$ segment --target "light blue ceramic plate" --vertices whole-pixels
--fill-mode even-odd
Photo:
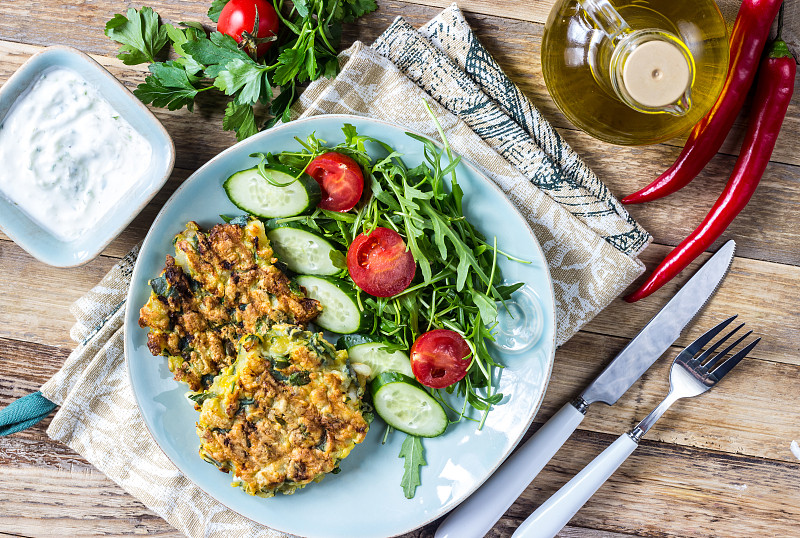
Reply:
[[[488,239],[497,236],[499,248],[533,263],[523,264],[501,258],[499,264],[506,280],[526,282],[514,323],[506,329],[507,349],[492,348],[498,359],[506,366],[500,377],[500,391],[507,397],[493,410],[481,432],[473,422],[463,421],[438,438],[424,440],[426,465],[421,472],[421,484],[412,500],[406,499],[400,486],[404,463],[398,456],[404,435],[394,432],[382,446],[383,423],[376,418],[366,439],[341,464],[342,471],[291,495],[266,499],[250,496],[230,486],[231,478],[199,458],[195,426],[198,415],[184,395],[187,389],[173,380],[165,359],[151,356],[146,346],[146,331],[137,326],[138,312],[150,294],[148,280],[162,272],[166,253],[173,253],[172,239],[190,219],[207,228],[220,222],[219,214],[236,215],[242,212],[230,203],[220,185],[230,174],[257,164],[248,154],[300,149],[294,137],[304,139],[312,132],[332,144],[343,141],[342,124],[351,122],[359,132],[383,140],[402,153],[409,167],[422,162],[422,144],[405,135],[405,129],[389,124],[355,116],[318,116],[273,128],[228,149],[202,167],[180,187],[162,209],[147,236],[133,274],[126,315],[125,348],[131,382],[144,419],[155,440],[178,468],[202,489],[233,510],[259,523],[296,535],[335,538],[380,537],[406,533],[435,519],[460,503],[486,479],[520,441],[539,407],[549,378],[554,354],[554,305],[551,281],[543,253],[524,219],[492,182],[463,160],[457,171],[464,194],[464,213]],[[528,346],[520,345],[517,322],[524,317],[527,329],[538,332],[538,338]]]
[[[18,69],[0,89],[0,123],[18,98],[23,95],[44,70],[53,67],[64,67],[75,71],[96,88],[120,115],[152,145],[152,156],[150,165],[123,200],[115,207],[111,207],[93,229],[73,241],[62,241],[43,228],[24,211],[0,192],[0,228],[13,240],[30,254],[46,264],[61,267],[77,266],[94,258],[126,227],[157,193],[169,177],[173,168],[175,156],[173,142],[164,128],[154,115],[108,71],[87,55],[71,47],[54,46],[35,54]]]

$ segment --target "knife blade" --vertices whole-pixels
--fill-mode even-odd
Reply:
[[[731,239],[717,251],[651,320],[640,332],[609,364],[579,397],[587,405],[599,401],[612,406],[632,385],[678,338],[685,327],[702,308],[714,293],[727,273],[733,259],[736,243]]]
[[[731,239],[712,256],[575,400],[566,404],[503,463],[481,487],[451,512],[435,531],[435,538],[479,538],[485,535],[565,442],[582,421],[589,405],[598,401],[612,406],[633,384],[677,339],[683,330],[713,295],[730,268],[736,245]]]

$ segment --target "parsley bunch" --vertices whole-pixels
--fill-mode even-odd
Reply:
[[[337,48],[340,44],[342,25],[376,9],[375,0],[272,0],[281,23],[277,42],[263,58],[254,58],[247,54],[232,37],[215,31],[210,33],[198,22],[184,22],[177,26],[161,22],[158,14],[149,7],[129,8],[125,15],[117,14],[106,24],[105,34],[120,45],[118,56],[127,66],[149,62],[150,75],[133,92],[144,103],[173,110],[185,107],[191,111],[198,94],[213,88],[233,98],[227,103],[222,128],[234,131],[238,140],[242,140],[281,120],[288,121],[290,108],[300,93],[302,84],[324,76],[333,78],[338,72]],[[210,20],[216,23],[227,0],[213,0],[208,13]],[[156,61],[167,44],[171,45],[175,59]]]

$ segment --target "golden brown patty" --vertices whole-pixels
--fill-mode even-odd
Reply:
[[[246,225],[219,224],[204,234],[195,222],[188,222],[185,231],[177,235],[175,241],[175,257],[167,255],[165,269],[161,276],[151,281],[152,292],[148,301],[140,311],[139,326],[149,328],[148,347],[153,355],[166,355],[169,359],[169,366],[176,379],[186,382],[194,392],[209,385],[216,374],[235,360],[237,340],[244,334],[262,333],[275,323],[291,323],[303,325],[315,317],[322,310],[318,302],[305,297],[275,265],[275,260],[262,223],[257,219],[250,219]]]
[[[369,426],[362,415],[360,398],[364,388],[364,379],[357,379],[348,368],[346,351],[338,351],[321,336],[290,325],[276,325],[263,336],[247,335],[240,340],[237,361],[217,377],[207,391],[191,396],[203,405],[196,431],[201,440],[200,456],[223,471],[232,472],[238,485],[247,493],[269,497],[278,492],[289,494],[311,482],[321,480],[326,473],[335,472],[339,461],[347,456],[355,445],[365,438]]]

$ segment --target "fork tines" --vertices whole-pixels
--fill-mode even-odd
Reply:
[[[720,380],[747,355],[751,352],[754,347],[760,342],[761,338],[759,337],[737,353],[720,364],[714,370],[710,372],[709,376],[716,379],[716,382]],[[746,333],[737,343],[747,337],[751,333]]]
[[[699,373],[707,375],[717,382],[742,360],[760,342],[761,338],[756,339],[731,357],[721,362],[720,361],[750,335],[753,331],[749,331],[715,355],[713,355],[718,348],[742,328],[746,324],[742,323],[721,338],[697,357],[689,360],[693,367]],[[685,351],[693,356],[698,354],[701,349],[737,318],[736,314],[720,323],[692,343]]]

